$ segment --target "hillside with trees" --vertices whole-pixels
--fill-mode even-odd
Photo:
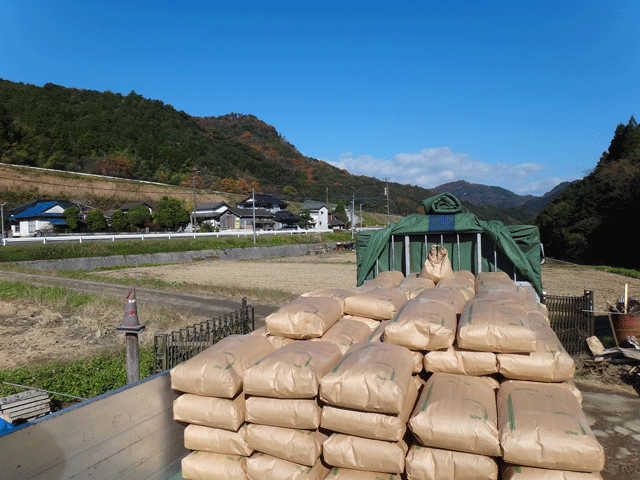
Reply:
[[[146,99],[132,90],[128,95],[64,87],[49,83],[41,87],[0,79],[0,162],[21,165],[139,180],[196,188],[203,192],[217,191],[244,194],[254,191],[279,195],[288,201],[302,201],[306,199],[326,200],[330,203],[342,202],[349,208],[351,201],[369,211],[405,215],[420,211],[422,200],[432,195],[432,191],[417,186],[389,183],[370,177],[354,175],[319,160],[304,156],[274,128],[252,115],[232,113],[218,117],[195,117],[157,100]],[[465,203],[468,210],[485,219],[499,219],[507,223],[525,223],[533,220],[532,214],[522,209],[496,209]]]
[[[640,127],[632,115],[628,123],[618,125],[608,150],[603,153],[595,169],[585,178],[570,185],[560,193],[556,199],[545,207],[536,218],[547,255],[553,257],[583,264],[602,264],[630,268],[640,268],[640,256],[638,252],[636,231],[633,226],[637,220],[640,204]]]

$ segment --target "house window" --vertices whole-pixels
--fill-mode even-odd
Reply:
[[[28,225],[28,232],[31,233],[35,233],[36,231],[36,221],[34,220],[29,220]]]

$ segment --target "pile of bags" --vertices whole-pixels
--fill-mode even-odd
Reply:
[[[598,480],[604,465],[604,451],[595,438],[582,411],[580,392],[571,382],[576,367],[551,328],[546,310],[528,290],[518,287],[505,273],[454,272],[441,267],[443,252],[438,248],[420,273],[405,278],[401,272],[384,272],[353,290],[327,289],[306,293],[266,318],[264,328],[249,335],[229,337],[170,371],[172,388],[183,393],[174,403],[174,419],[186,423],[184,446],[193,451],[181,461],[184,479],[354,480],[385,479],[435,480],[560,479]]]

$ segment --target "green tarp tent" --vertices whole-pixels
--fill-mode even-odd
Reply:
[[[426,214],[412,214],[380,230],[359,232],[356,240],[357,264],[357,285],[361,285],[366,279],[375,277],[379,271],[400,270],[406,275],[412,272],[419,272],[423,265],[431,245],[436,244],[446,246],[454,270],[468,270],[476,274],[488,271],[504,271],[517,281],[529,282],[541,298],[542,288],[540,267],[541,255],[540,238],[538,228],[530,225],[508,226],[498,221],[481,221],[473,214],[464,212],[461,203],[452,194],[444,193],[422,201]]]

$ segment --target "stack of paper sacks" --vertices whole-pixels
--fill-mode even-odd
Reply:
[[[171,388],[182,393],[174,402],[173,409],[174,419],[188,424],[184,436],[185,447],[193,452],[182,459],[182,477],[192,480],[214,480],[231,478],[246,479],[246,458],[253,452],[246,442],[245,411],[245,398],[242,390],[244,370],[276,349],[265,337],[256,335],[231,335],[171,370]]]

